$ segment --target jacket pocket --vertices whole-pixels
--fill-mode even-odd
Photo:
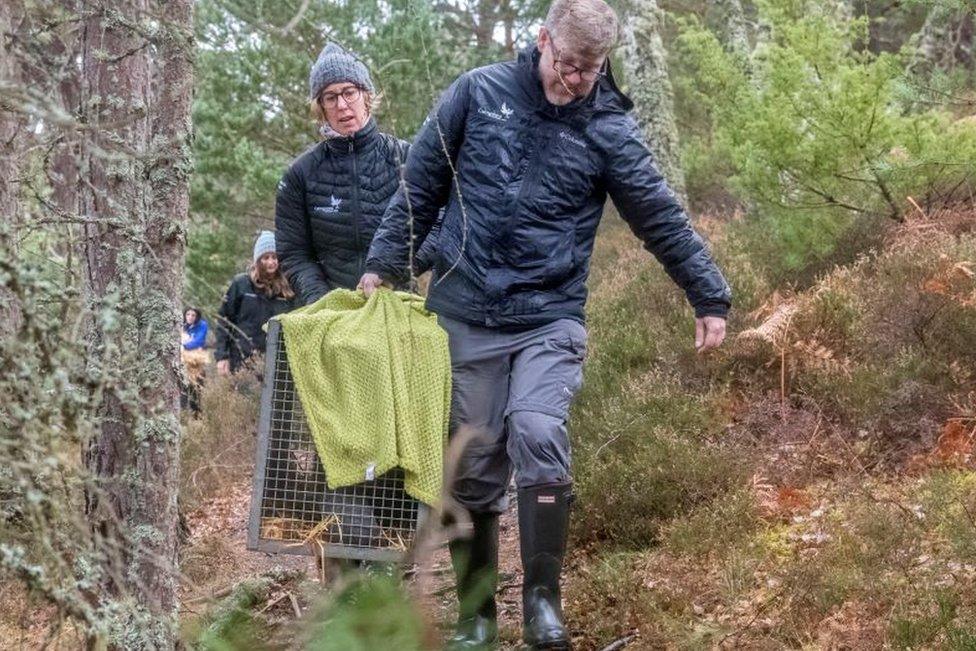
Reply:
[[[515,273],[517,284],[539,289],[556,287],[572,275],[576,267],[577,261],[575,220],[569,217],[547,218],[532,217],[520,221],[513,231],[506,254],[507,260]]]
[[[437,236],[434,270],[437,277],[441,277],[450,270],[460,265],[463,252],[461,245],[461,236],[448,228],[442,227]]]

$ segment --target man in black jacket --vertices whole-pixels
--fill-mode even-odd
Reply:
[[[427,302],[449,334],[453,372],[452,432],[462,425],[482,435],[465,449],[452,490],[455,498],[470,511],[474,528],[471,540],[452,542],[460,604],[459,627],[451,648],[478,648],[494,644],[497,637],[494,595],[497,560],[497,514],[505,509],[505,490],[513,469],[517,486],[523,581],[523,638],[534,649],[568,649],[571,641],[562,620],[559,585],[572,492],[566,419],[572,397],[579,387],[586,340],[584,321],[585,286],[597,226],[608,195],[631,228],[685,293],[696,314],[695,348],[703,352],[721,344],[732,293],[709,252],[655,166],[630,111],[632,103],[615,87],[607,57],[618,36],[617,17],[603,0],[555,0],[536,43],[515,60],[468,71],[450,86],[418,135],[407,159],[403,188],[395,195],[373,240],[360,285],[368,294],[381,284],[400,282],[406,273],[410,238],[421,243],[444,205],[432,282]]]

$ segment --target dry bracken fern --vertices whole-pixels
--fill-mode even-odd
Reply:
[[[832,350],[814,338],[797,341],[793,343],[794,358],[797,363],[820,370],[849,376],[851,371],[851,364],[849,358],[839,356]]]
[[[755,341],[764,342],[778,348],[782,347],[788,333],[791,322],[799,307],[798,302],[784,302],[776,308],[771,315],[767,318],[757,327],[744,330],[737,337],[737,341]]]

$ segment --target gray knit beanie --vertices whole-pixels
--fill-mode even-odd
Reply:
[[[333,83],[342,82],[350,82],[373,94],[374,88],[368,70],[364,63],[349,53],[336,43],[328,43],[322,50],[311,69],[309,77],[309,99],[315,99],[322,90]]]
[[[255,242],[253,252],[253,261],[257,262],[264,254],[276,252],[276,247],[275,236],[273,232],[265,230],[261,232]]]

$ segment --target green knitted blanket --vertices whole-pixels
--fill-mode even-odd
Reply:
[[[435,316],[424,309],[422,297],[380,288],[367,301],[361,293],[338,288],[312,304],[278,317],[280,321],[291,373],[331,489],[371,480],[398,466],[405,472],[405,489],[411,496],[430,505],[440,498],[443,456],[450,407],[451,371],[447,334],[438,326]]]

